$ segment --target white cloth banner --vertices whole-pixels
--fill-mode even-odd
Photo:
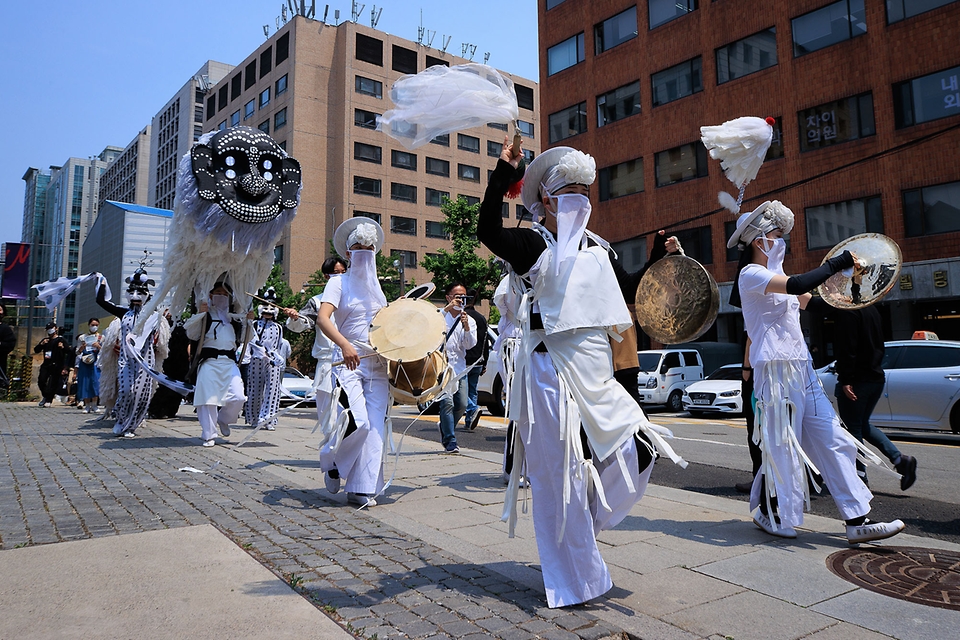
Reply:
[[[61,277],[53,281],[47,281],[33,286],[37,291],[38,298],[43,302],[48,310],[52,312],[61,301],[85,282],[96,281],[98,290],[101,285],[105,286],[105,298],[108,302],[112,297],[112,293],[105,277],[97,271],[74,278]]]

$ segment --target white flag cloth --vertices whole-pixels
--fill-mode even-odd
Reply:
[[[96,272],[73,278],[61,277],[56,280],[44,282],[33,286],[37,291],[38,298],[43,302],[48,310],[52,312],[61,301],[85,282],[96,281],[98,290],[101,284],[106,286],[105,297],[107,301],[111,300],[112,294],[106,279],[103,275]]]
[[[772,141],[773,128],[767,121],[758,117],[741,117],[716,126],[701,126],[701,139],[713,159],[720,160],[722,168],[727,178],[739,188],[755,179]]]
[[[395,107],[377,118],[377,129],[396,139],[408,149],[414,149],[441,135],[490,123],[509,124],[518,120],[519,114],[516,94],[513,81],[504,77],[495,69],[486,65],[472,63],[450,67],[439,65],[433,66],[415,75],[404,75],[393,84],[389,95]]]

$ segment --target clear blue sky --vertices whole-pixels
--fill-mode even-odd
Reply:
[[[124,3],[111,0],[30,2],[2,0],[0,4],[0,89],[2,93],[4,138],[10,143],[0,158],[0,242],[19,242],[25,184],[21,178],[28,167],[42,168],[62,164],[67,158],[97,156],[107,144],[125,147],[207,58],[237,65],[264,40],[263,25],[268,24],[273,34],[282,0],[130,0]],[[484,51],[492,53],[488,64],[534,80],[538,77],[536,3],[531,0],[489,0],[485,2],[457,2],[449,0],[380,0],[375,7],[383,9],[377,29],[415,41],[422,16],[423,26],[436,32],[434,46],[439,48],[442,36],[452,36],[448,51],[459,55],[463,41],[478,45],[474,60],[482,63]],[[336,0],[330,4],[328,22],[333,22],[334,9],[340,9],[341,22],[350,18],[351,2]],[[368,1],[358,22],[369,25],[372,2]],[[321,18],[325,2],[317,0],[317,18]]]

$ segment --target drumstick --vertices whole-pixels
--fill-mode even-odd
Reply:
[[[402,346],[398,346],[382,351],[377,351],[370,353],[358,356],[359,359],[369,358],[370,357],[379,355],[393,351],[406,348]],[[340,360],[331,364],[331,366],[338,366],[344,364],[346,360]]]
[[[246,292],[247,295],[257,300],[267,304],[271,306],[275,306],[274,302],[265,299],[256,295]],[[277,306],[278,308],[288,314],[292,309],[285,308]]]

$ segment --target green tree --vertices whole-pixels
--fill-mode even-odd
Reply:
[[[453,245],[452,253],[440,248],[438,255],[425,257],[420,264],[433,275],[433,282],[441,291],[451,283],[460,282],[467,287],[477,289],[477,300],[490,299],[502,272],[493,257],[485,259],[476,254],[480,244],[476,236],[479,204],[469,205],[462,195],[455,201],[444,197],[440,208],[444,216],[444,230],[450,235]]]
[[[275,289],[280,307],[297,309],[301,309],[310,297],[321,292],[322,288],[294,292],[286,281],[281,265],[275,263],[264,286],[258,294],[262,295],[271,285]],[[288,364],[306,373],[314,370],[315,364],[311,355],[316,331],[312,329],[299,334],[289,331],[284,331],[284,336],[291,344],[291,356]],[[310,282],[323,282],[322,273],[318,270],[310,277]]]

